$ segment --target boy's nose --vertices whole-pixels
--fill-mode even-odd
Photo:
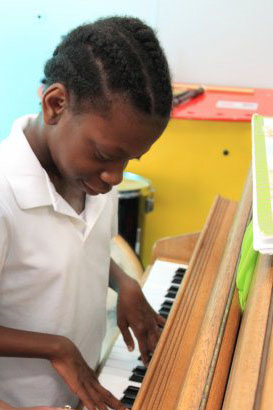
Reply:
[[[101,180],[111,186],[119,184],[122,181],[123,177],[123,170],[124,168],[119,167],[118,169],[112,170],[110,171],[106,170],[102,172],[100,176]]]

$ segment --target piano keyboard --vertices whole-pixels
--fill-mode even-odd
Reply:
[[[99,377],[100,383],[120,400],[128,408],[132,408],[134,401],[139,390],[143,379],[145,375],[146,369],[141,360],[136,339],[134,337],[135,349],[132,353],[128,351],[121,334],[120,334],[117,339]],[[186,265],[157,260],[152,267],[148,277],[143,288],[143,293],[155,311],[159,312],[163,317],[167,318],[187,268]]]

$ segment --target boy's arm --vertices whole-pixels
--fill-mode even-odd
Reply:
[[[14,329],[0,326],[0,356],[9,357],[18,357],[39,358],[51,360],[59,356],[60,353],[69,341],[65,337],[56,335],[34,332]]]
[[[115,291],[118,292],[120,287],[125,284],[126,281],[131,279],[134,280],[122,270],[116,262],[111,258],[110,264],[109,281],[109,287]]]
[[[67,338],[63,336],[26,331],[13,329],[5,327],[0,327],[0,356],[11,357],[40,358],[49,360],[54,368],[69,386],[71,391],[79,397],[87,408],[91,410],[99,403],[117,410],[125,410],[125,407],[108,391],[101,386],[94,371],[88,366],[77,347]]]

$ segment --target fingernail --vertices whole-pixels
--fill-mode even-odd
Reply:
[[[128,350],[128,351],[132,352],[133,351],[133,347],[129,345],[127,346]]]

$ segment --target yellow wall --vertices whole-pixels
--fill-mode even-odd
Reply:
[[[155,210],[145,216],[143,239],[141,256],[145,265],[149,264],[152,246],[156,240],[165,236],[174,236],[182,233],[195,232],[201,230],[214,198],[218,194],[237,201],[240,197],[243,185],[250,163],[251,142],[250,123],[246,122],[236,122],[189,120],[172,119],[164,133],[147,154],[140,161],[131,161],[126,170],[143,176],[151,180],[155,189]],[[228,150],[230,155],[223,155],[223,150]]]

